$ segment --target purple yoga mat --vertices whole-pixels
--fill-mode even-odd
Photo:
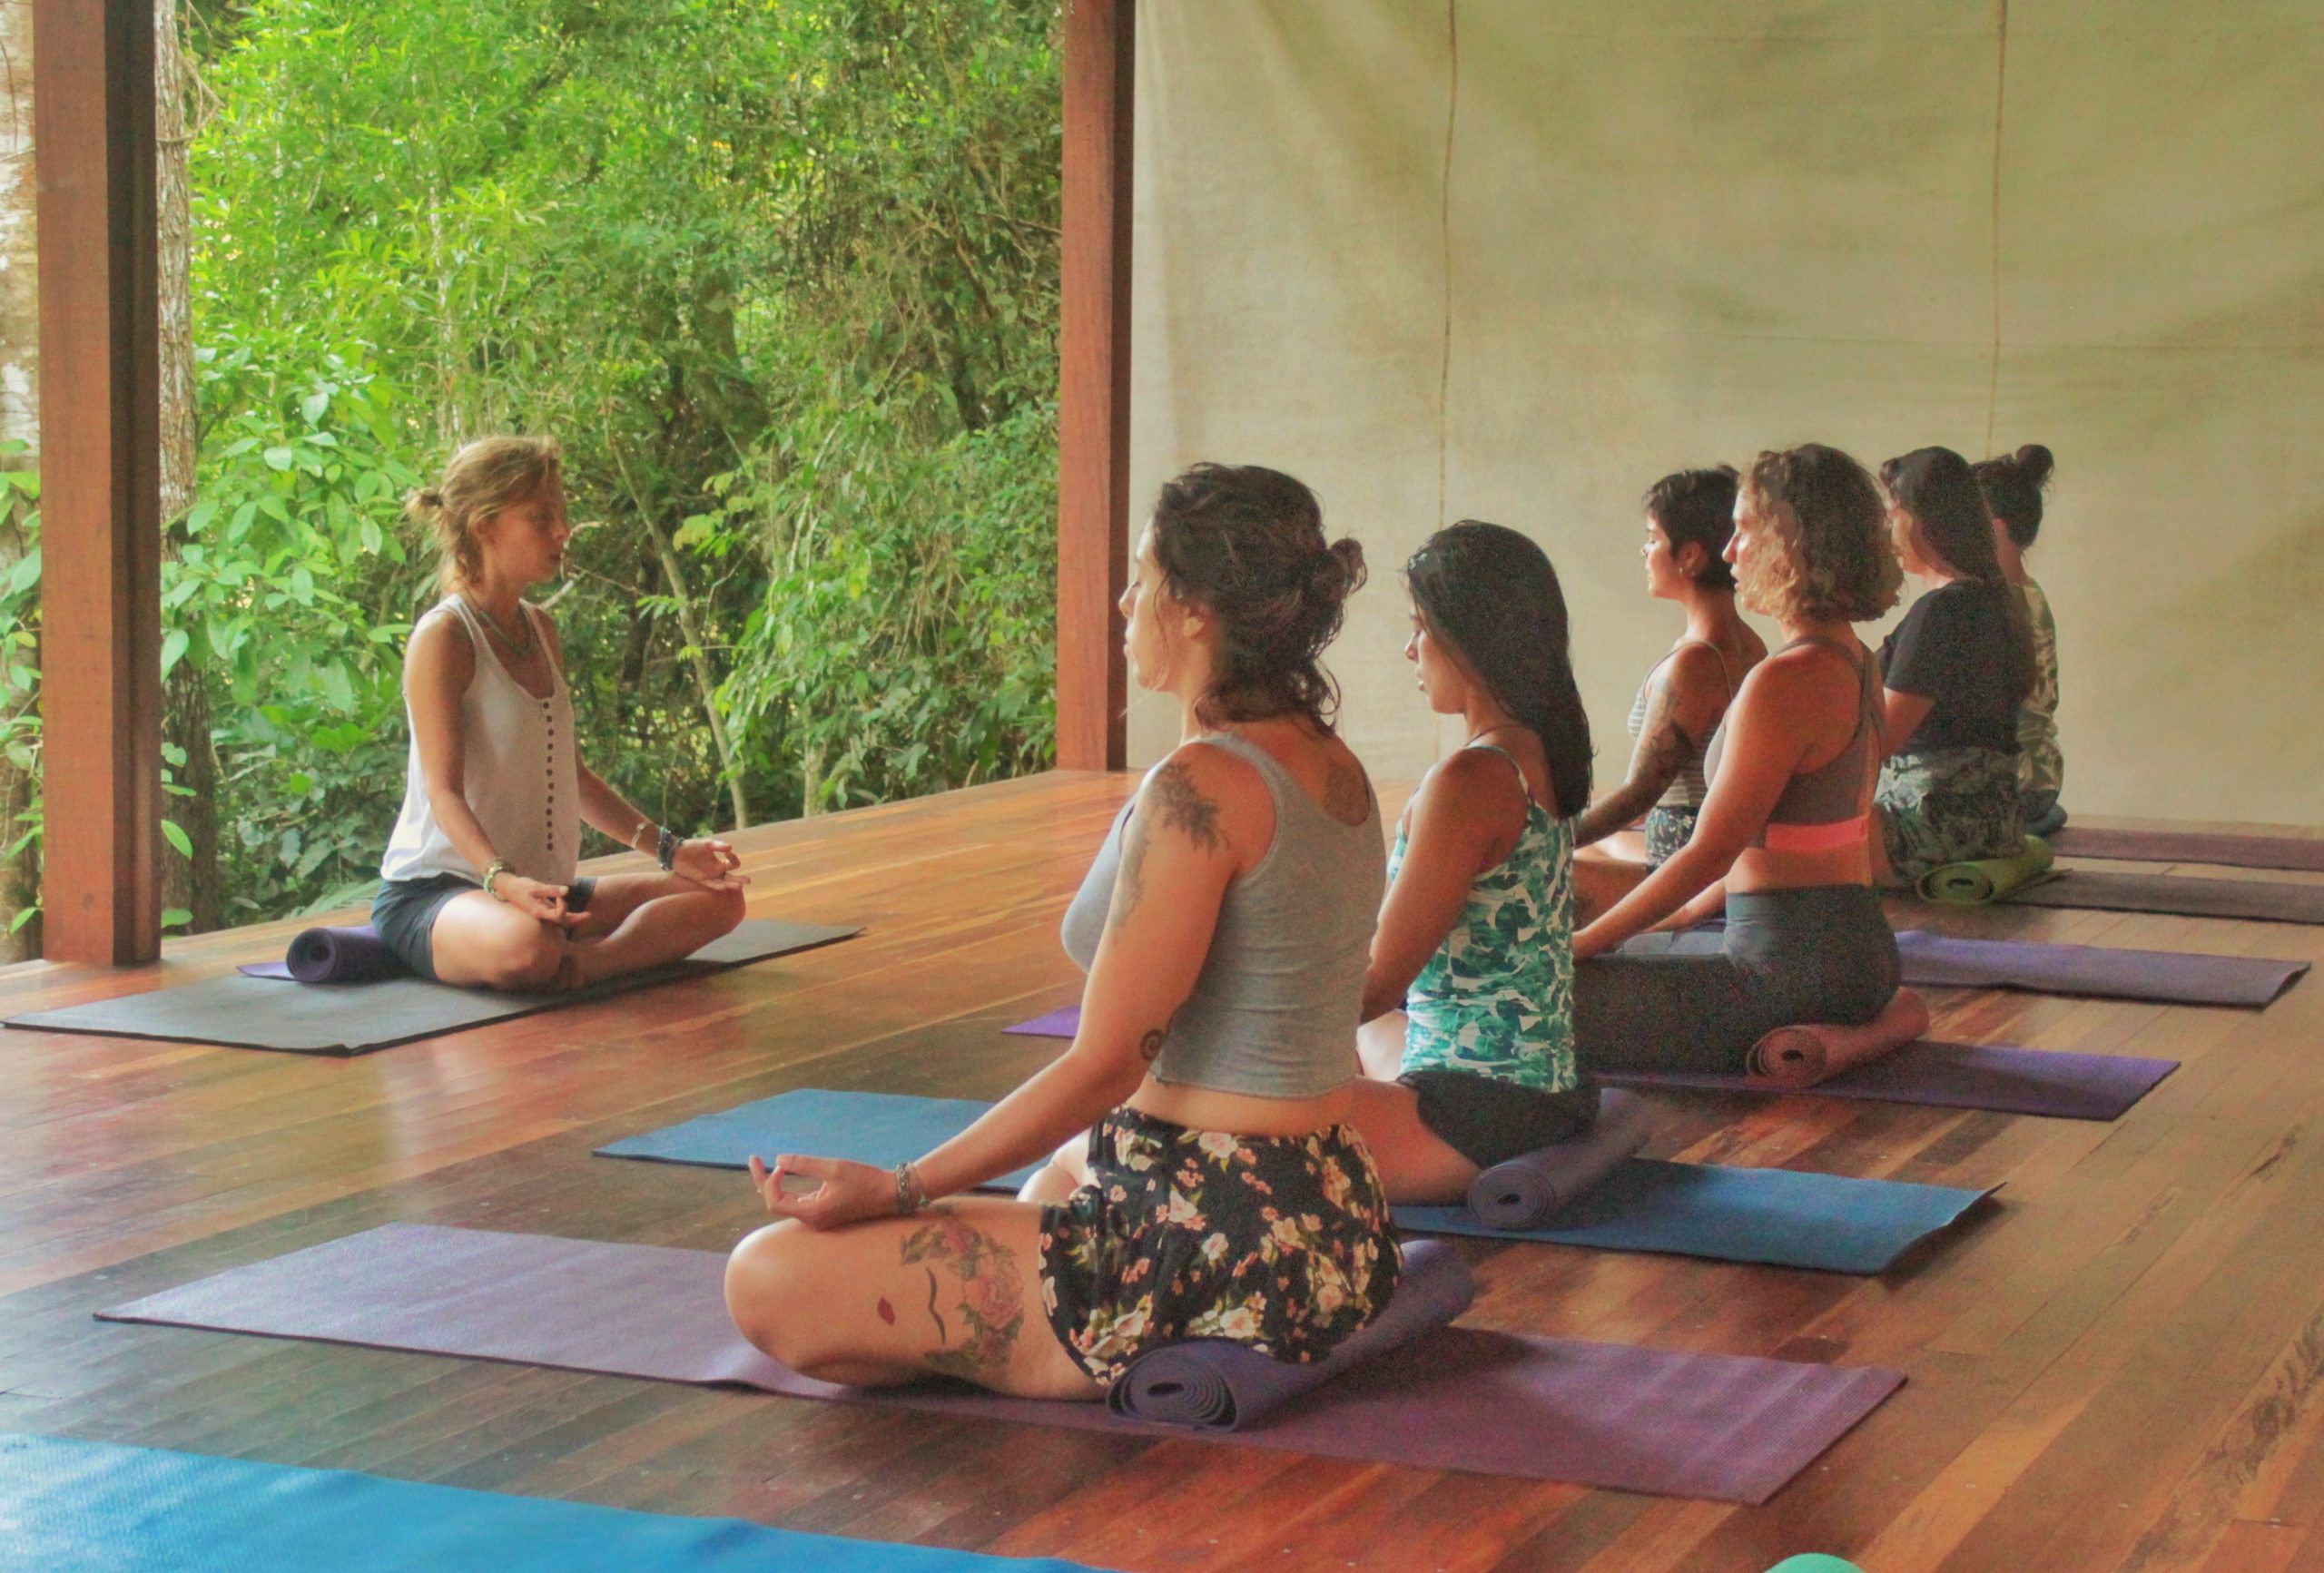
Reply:
[[[1904,1382],[1902,1372],[1523,1337],[1442,1326],[1421,1332],[1392,1356],[1360,1365],[1244,1429],[1197,1433],[1221,1440],[1321,1455],[1760,1504]],[[1188,1435],[1185,1429],[1124,1420],[1101,1404],[1008,1399],[940,1385],[867,1392],[806,1379],[758,1352],[738,1336],[723,1308],[724,1253],[410,1224],[389,1224],[98,1312],[100,1317],[468,1357],[697,1384],[734,1384],[787,1396],[888,1404],[984,1423],[1002,1421],[1158,1437]],[[1406,1247],[1407,1273],[1416,1286],[1443,1282],[1443,1263],[1425,1244]]]
[[[283,961],[243,964],[237,970],[248,976],[313,984],[369,982],[408,976],[409,970],[389,948],[372,925],[309,928],[293,938]]]
[[[1788,1096],[1820,1096],[2093,1120],[2116,1119],[2180,1067],[2174,1060],[1921,1041],[1820,1083],[1798,1088],[1768,1087],[1738,1075],[1636,1072],[1600,1073],[1601,1080],[1630,1086],[1689,1087]]]
[[[1958,939],[1928,931],[1908,930],[1896,934],[1905,983],[1917,987],[2013,988],[2029,991],[2183,1004],[2262,1008],[2309,969],[2307,962],[2021,941]]]
[[[1079,1016],[1078,1004],[1060,1008],[1031,1019],[1005,1027],[1004,1034],[1056,1037],[1070,1039],[1078,1033]]]
[[[2205,879],[2158,873],[2103,872],[2071,869],[2036,884],[2021,888],[2004,899],[2007,903],[2084,909],[2141,912],[2324,925],[2324,885],[2281,880]]]
[[[2324,839],[2171,831],[2110,830],[2069,826],[2046,838],[2057,854],[2068,857],[2159,862],[2191,862],[2223,866],[2324,872]]]
[[[1641,1150],[1649,1134],[1648,1112],[1640,1101],[1622,1092],[1609,1092],[1601,1096],[1598,1120],[1590,1131],[1577,1139],[1526,1154],[1484,1169],[1471,1183],[1465,1194],[1470,1211],[1494,1229],[1531,1230],[1603,1183],[1613,1170]]]

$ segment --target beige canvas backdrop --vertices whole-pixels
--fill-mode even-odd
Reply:
[[[1344,686],[1347,734],[1378,775],[1413,775],[1456,741],[1424,712],[1400,656],[1405,608],[1393,569],[1440,521],[1476,516],[1522,528],[1544,544],[1564,579],[1603,784],[1627,763],[1622,720],[1639,679],[1677,634],[1676,611],[1642,595],[1637,497],[1660,473],[1807,439],[1837,443],[1869,462],[1930,442],[1977,456],[2039,439],[2060,457],[2049,522],[2032,562],[2060,622],[2068,804],[2081,811],[2324,822],[2324,737],[2315,690],[2324,654],[2324,6],[2291,0],[2191,6],[2170,0],[1788,4],[1767,0],[1146,0],[1139,9],[1132,512],[1179,466],[1200,457],[1274,463],[1316,487],[1332,526],[1363,540],[1375,570],[1329,661]],[[1177,718],[1149,700],[1132,705],[1132,759],[1166,752]]]

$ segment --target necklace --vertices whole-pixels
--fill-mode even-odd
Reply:
[[[534,647],[533,631],[529,619],[524,617],[521,600],[518,604],[518,614],[525,630],[525,637],[521,644],[507,633],[489,611],[479,604],[476,608],[490,631],[515,657],[521,659],[529,656]]]

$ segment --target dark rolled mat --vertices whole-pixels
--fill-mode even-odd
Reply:
[[[1111,1411],[1124,1418],[1184,1427],[1231,1430],[1254,1422],[1354,1368],[1383,1357],[1424,1332],[1448,1326],[1469,1308],[1474,1298],[1474,1280],[1458,1253],[1443,1244],[1423,1241],[1404,1245],[1403,1277],[1388,1308],[1360,1332],[1342,1342],[1324,1360],[1302,1363],[1280,1361],[1229,1341],[1209,1338],[1158,1348],[1138,1357],[1107,1394]]]
[[[1928,931],[1907,930],[1897,933],[1904,983],[1916,987],[2006,988],[2070,996],[2120,998],[2162,1003],[2262,1008],[2310,969],[2308,962],[2025,941],[1961,939]]]
[[[1519,1156],[1482,1171],[1467,1188],[1468,1205],[1480,1220],[1496,1229],[1530,1230],[1603,1183],[1615,1168],[1641,1150],[1649,1134],[1648,1111],[1639,1099],[1618,1090],[1602,1095],[1599,1120],[1590,1132],[1577,1139]]]
[[[368,923],[355,926],[327,926],[306,929],[294,937],[282,961],[244,964],[236,969],[245,976],[319,984],[369,982],[409,976],[409,970],[385,943],[374,927]]]
[[[812,925],[748,919],[735,929],[678,962],[564,993],[520,994],[457,987],[410,977],[318,988],[286,988],[277,979],[231,975],[192,984],[159,988],[64,1009],[31,1012],[5,1018],[9,1027],[349,1057],[489,1023],[589,1002],[654,985],[694,978],[738,966],[831,944],[859,933],[861,927]]]
[[[2324,923],[2324,885],[2284,880],[2213,879],[2156,873],[2093,871],[2076,869],[1998,898],[2009,904],[2098,910],[2112,910],[2316,925]]]
[[[2324,838],[2226,833],[2207,831],[2096,829],[2077,825],[2060,830],[2049,838],[2058,855],[2117,860],[2200,863],[2221,866],[2317,872],[2324,872]]]
[[[1106,1403],[1011,1399],[935,1381],[892,1389],[853,1389],[803,1377],[751,1347],[734,1330],[723,1302],[726,1253],[398,1223],[238,1268],[97,1314],[101,1318],[497,1361],[930,1412],[983,1427],[1007,1421],[1151,1438],[1189,1436],[1307,1454],[1754,1503],[1765,1501],[1904,1382],[1896,1371],[1669,1351],[1432,1326],[1399,1347],[1231,1430],[1173,1428],[1117,1416]],[[1424,1285],[1439,1272],[1423,1256],[1417,1275]]]

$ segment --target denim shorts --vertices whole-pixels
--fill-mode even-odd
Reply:
[[[482,888],[475,881],[458,874],[445,873],[408,880],[384,882],[371,907],[371,922],[388,947],[414,976],[433,980],[437,977],[432,959],[431,929],[438,914],[446,903],[462,893]],[[586,911],[594,892],[595,878],[577,878],[567,886],[566,910],[573,912]]]

